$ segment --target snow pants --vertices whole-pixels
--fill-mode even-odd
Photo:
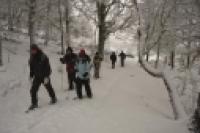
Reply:
[[[90,80],[89,79],[83,80],[79,78],[78,77],[76,81],[77,85],[77,95],[79,99],[82,99],[83,97],[82,92],[82,88],[84,85],[86,93],[88,98],[92,98],[93,95],[91,89],[90,84]]]
[[[69,90],[73,90],[74,89],[75,79],[75,72],[71,73],[68,72],[68,78]]]
[[[100,76],[100,64],[95,64],[94,67],[94,78],[98,79]]]
[[[124,67],[125,61],[124,59],[121,59],[121,67]]]
[[[51,84],[50,78],[49,77],[49,82],[46,84],[44,84],[44,79],[36,78],[34,78],[30,92],[32,105],[38,105],[38,99],[37,95],[39,88],[41,85],[42,84],[43,84],[47,91],[52,101],[56,100],[56,96],[53,88]]]
[[[115,67],[115,61],[112,61],[112,69],[116,68]]]

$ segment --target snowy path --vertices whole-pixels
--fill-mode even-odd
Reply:
[[[30,87],[25,83],[18,90],[13,90],[13,92],[6,97],[0,97],[0,133],[65,133],[63,132],[72,133],[188,133],[186,127],[185,123],[172,121],[172,113],[165,88],[161,80],[152,78],[147,74],[136,64],[129,64],[124,69],[117,66],[116,70],[111,70],[108,64],[103,64],[102,77],[100,80],[92,80],[92,87],[94,95],[94,100],[85,99],[81,101],[71,99],[75,96],[75,92],[66,92],[60,88],[60,78],[59,73],[54,73],[52,80],[54,85],[59,87],[55,88],[59,101],[57,105],[51,106],[47,105],[48,101],[48,97],[46,92],[42,87],[40,90],[39,97],[41,108],[38,110],[29,114],[24,114],[24,111],[29,103],[29,89],[26,88]],[[56,71],[57,67],[54,62],[53,67],[54,71]],[[70,98],[66,100],[66,95]]]

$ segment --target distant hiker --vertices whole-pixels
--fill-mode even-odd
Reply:
[[[99,75],[100,71],[99,73],[100,70],[101,65],[100,67],[101,63],[101,62],[103,59],[97,51],[93,59],[94,69],[94,78],[98,79],[100,77]]]
[[[82,87],[84,84],[86,92],[86,93],[88,97],[88,98],[92,98],[93,95],[92,94],[90,84],[90,71],[91,69],[90,58],[86,53],[84,49],[81,49],[79,53],[78,60],[75,67],[77,72],[76,75],[77,91],[77,95],[79,99],[82,99],[83,98],[82,93]]]
[[[121,63],[121,67],[124,67],[126,56],[126,55],[122,50],[121,53],[119,55]]]
[[[68,82],[69,86],[68,90],[72,90],[74,89],[75,77],[75,64],[77,60],[77,55],[74,53],[72,48],[70,47],[69,46],[66,50],[66,53],[64,57],[62,58],[60,58],[60,60],[62,64],[66,64],[66,69],[68,77]]]
[[[117,60],[117,57],[115,52],[112,52],[111,56],[110,54],[110,59],[112,63],[112,69],[116,68],[115,67],[115,64]]]
[[[56,98],[54,90],[52,87],[50,77],[52,71],[51,70],[51,69],[48,57],[44,54],[42,50],[35,44],[33,44],[30,51],[31,55],[29,62],[30,68],[30,79],[32,82],[32,86],[30,91],[31,97],[31,101],[32,103],[30,107],[29,106],[29,110],[33,110],[33,109],[38,107],[38,102],[37,93],[41,84],[43,84],[47,90],[51,99],[50,104],[54,104],[57,102],[57,98]]]

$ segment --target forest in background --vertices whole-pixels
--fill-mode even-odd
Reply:
[[[134,0],[55,0],[57,1],[49,0],[0,0],[0,30],[1,34],[0,39],[0,65],[3,65],[2,52],[5,48],[1,46],[4,40],[20,41],[15,39],[9,38],[9,34],[16,32],[29,35],[30,39],[30,44],[38,43],[48,47],[50,41],[54,41],[56,46],[61,47],[60,53],[63,54],[67,46],[72,46],[76,43],[76,40],[81,40],[76,46],[81,46],[83,43],[93,47],[103,56],[105,52],[105,48],[107,41],[111,35],[118,33],[125,33],[133,37],[136,42],[132,42],[135,47],[137,47],[137,55],[140,65],[151,75],[163,79],[169,94],[170,100],[173,110],[175,119],[181,118],[187,114],[191,115],[196,111],[199,91],[199,67],[200,45],[200,0],[144,0],[140,1]],[[43,41],[38,42],[39,38]],[[122,39],[126,40],[126,36]]]

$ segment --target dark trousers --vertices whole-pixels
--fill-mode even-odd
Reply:
[[[100,64],[95,64],[94,67],[94,78],[96,78],[96,79],[100,77]]]
[[[38,105],[38,99],[37,95],[39,88],[41,84],[45,84],[43,83],[44,81],[44,79],[34,78],[30,92],[32,105]],[[52,101],[56,99],[55,93],[51,84],[51,81],[49,80],[48,84],[44,85],[48,93],[51,98]]]
[[[116,68],[115,67],[115,63],[116,62],[112,61],[112,69]]]
[[[75,73],[69,73],[68,71],[68,78],[69,90],[73,90],[74,89],[75,77]]]
[[[92,98],[93,94],[92,95],[90,84],[90,80],[88,79],[89,80],[84,80],[77,78],[77,82],[76,80],[77,86],[77,95],[79,99],[82,99],[83,98],[82,93],[82,86],[84,85],[85,86],[85,90],[88,97],[91,98]]]
[[[124,67],[124,59],[121,59],[121,67]]]

